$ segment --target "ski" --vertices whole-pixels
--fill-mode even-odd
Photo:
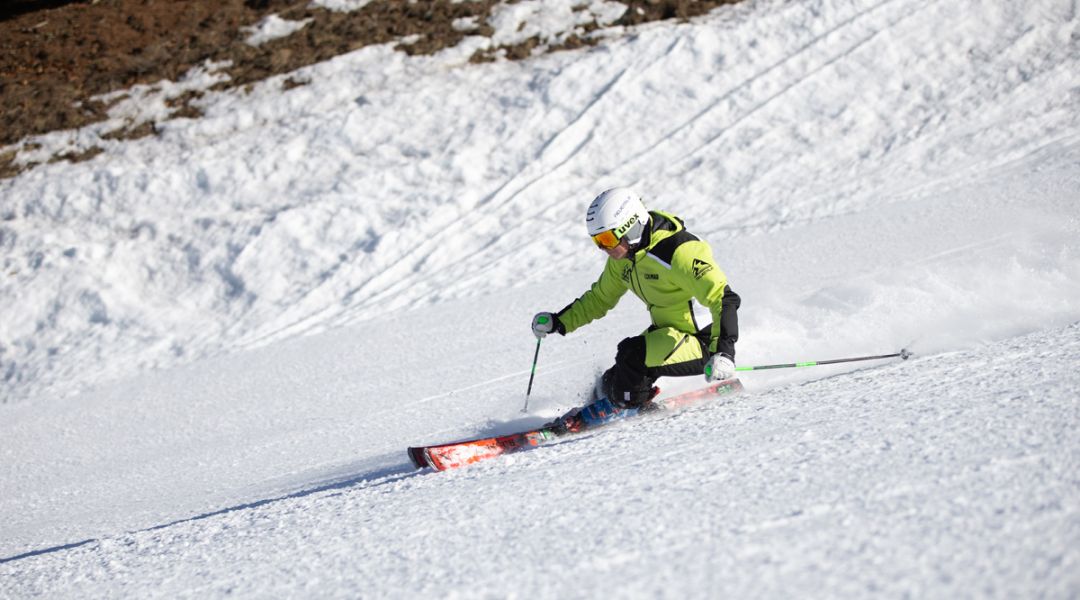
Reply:
[[[540,428],[526,431],[498,436],[480,438],[428,446],[408,447],[408,454],[414,466],[418,469],[428,467],[441,471],[457,468],[485,460],[539,446],[568,433],[559,433],[550,428]],[[744,390],[739,379],[731,379],[711,384],[704,388],[675,395],[657,402],[660,407],[667,410],[689,406],[705,399],[732,394]],[[634,410],[625,416],[632,416],[638,413]]]
[[[408,452],[416,468],[431,467],[440,471],[460,467],[483,460],[537,446],[558,436],[550,429],[539,429],[493,437],[462,441],[439,445],[422,447],[409,447]]]

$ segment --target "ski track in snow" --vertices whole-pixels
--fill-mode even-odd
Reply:
[[[0,184],[3,319],[0,330],[0,425],[0,596],[594,596],[790,597],[811,590],[830,597],[903,596],[1075,597],[1080,595],[1080,375],[1080,87],[1080,29],[1073,1],[758,0],[729,7],[692,22],[649,24],[585,50],[541,56],[524,62],[465,65],[478,39],[433,57],[410,58],[387,47],[365,49],[301,71],[311,84],[282,93],[278,81],[204,97],[204,119],[166,122],[160,137],[120,144],[86,163],[47,165]],[[543,341],[528,415],[521,412],[535,344],[525,323],[538,310],[557,310],[587,289],[603,263],[580,226],[582,208],[605,186],[637,184],[651,206],[675,212],[711,244],[743,303],[738,362],[748,365],[914,349],[912,361],[743,374],[749,393],[730,400],[626,423],[451,473],[413,472],[403,448],[536,426],[577,403],[613,357],[617,341],[649,325],[641,305],[629,295],[607,318],[571,335]],[[666,394],[700,386],[697,378],[659,382]]]

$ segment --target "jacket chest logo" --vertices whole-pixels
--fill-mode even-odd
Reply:
[[[643,276],[647,280],[659,280],[659,274],[648,274],[648,273]]]
[[[627,283],[631,283],[631,279],[632,269],[628,264],[623,270],[622,275],[622,280]]]

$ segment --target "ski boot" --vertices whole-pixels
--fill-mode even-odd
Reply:
[[[575,407],[563,415],[543,426],[544,429],[549,429],[557,435],[564,435],[570,433],[578,433],[584,429],[584,422],[581,415],[583,407]]]
[[[652,387],[649,399],[637,406],[619,407],[606,397],[600,398],[583,407],[577,407],[544,426],[559,435],[570,433],[576,433],[608,423],[612,421],[642,413],[650,412],[659,408],[652,400],[660,393],[659,387]]]

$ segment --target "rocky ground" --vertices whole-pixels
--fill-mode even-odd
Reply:
[[[399,42],[399,50],[412,54],[428,54],[456,44],[467,35],[491,35],[486,20],[498,0],[375,0],[350,13],[313,6],[310,0],[160,0],[8,0],[0,5],[0,162],[0,177],[10,177],[36,165],[18,158],[19,150],[34,149],[28,137],[104,121],[110,104],[94,97],[140,84],[176,79],[207,60],[230,62],[224,71],[229,80],[218,84],[217,89],[242,86],[372,44]],[[631,25],[663,19],[685,19],[738,0],[622,0],[629,8],[615,25]],[[256,46],[247,44],[245,30],[272,13],[293,21],[310,19],[309,24],[297,33]],[[540,40],[533,38],[514,47],[493,48],[473,55],[473,61],[528,58],[536,49]],[[205,92],[194,91],[170,101],[171,118],[199,116],[194,101]],[[141,122],[106,134],[113,139],[131,139],[155,134],[155,122]],[[584,26],[581,32],[543,50],[557,50],[592,43],[587,33],[598,26]],[[86,160],[103,151],[97,146],[52,157],[48,160]],[[469,32],[453,27],[455,20],[472,17],[479,26]]]

